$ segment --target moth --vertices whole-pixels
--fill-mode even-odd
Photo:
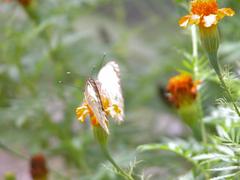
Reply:
[[[81,121],[84,121],[87,115],[89,115],[92,123],[92,125],[99,125],[109,134],[108,124],[108,120],[107,116],[111,116],[113,118],[119,123],[123,121],[124,117],[124,101],[123,99],[120,78],[120,72],[119,65],[114,61],[110,61],[104,66],[100,70],[96,79],[90,78],[87,80],[84,92],[84,101],[82,105],[76,109],[77,118]]]

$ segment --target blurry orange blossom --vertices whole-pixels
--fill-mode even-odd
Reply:
[[[168,98],[170,102],[178,108],[184,105],[188,105],[190,104],[196,99],[197,95],[197,85],[201,82],[197,81],[193,81],[192,77],[190,75],[186,74],[181,74],[176,76],[175,76],[170,79],[167,86]]]

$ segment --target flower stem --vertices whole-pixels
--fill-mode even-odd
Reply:
[[[192,45],[192,53],[194,64],[193,74],[195,79],[196,79],[200,78],[198,76],[199,71],[198,73],[198,40],[197,29],[196,25],[194,25],[192,26],[191,27]],[[198,97],[197,102],[197,106],[199,115],[199,119],[201,124],[201,130],[202,140],[204,144],[207,144],[207,137],[205,125],[203,119],[203,115],[201,101],[200,102],[201,97]]]
[[[102,150],[102,151],[108,160],[116,169],[120,176],[121,175],[123,177],[125,178],[123,179],[130,180],[134,180],[134,178],[130,175],[121,169],[113,159],[110,154],[106,146],[104,145],[100,145]]]
[[[220,67],[218,61],[217,57],[217,53],[210,53],[209,52],[208,57],[218,77],[223,88],[227,94],[228,97],[232,103],[233,106],[235,110],[239,117],[240,117],[240,113],[238,108],[236,104],[237,103],[235,103],[230,91],[225,82],[222,75]]]
[[[197,33],[197,29],[195,25],[194,24],[191,28],[192,41],[192,45],[193,53],[192,54],[194,58],[197,58],[198,56],[198,44],[197,40],[198,42],[197,38],[198,40]]]
[[[204,123],[203,118],[202,106],[200,100],[199,99],[201,98],[198,98],[198,103],[197,101],[198,107],[199,112],[198,110],[199,116],[199,118],[201,122],[200,123],[201,128],[202,142],[206,145],[208,143],[207,138],[206,128]]]

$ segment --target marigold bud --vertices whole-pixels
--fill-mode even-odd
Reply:
[[[34,180],[47,180],[48,169],[47,168],[45,158],[42,154],[36,154],[38,155],[34,155],[31,159],[30,163],[31,169],[30,168],[31,175],[33,179]]]
[[[199,105],[196,100],[197,96],[197,85],[201,82],[199,81],[194,81],[190,75],[186,74],[180,74],[170,79],[168,83],[167,88],[168,94],[169,92],[168,98],[171,103],[177,107],[177,111],[179,115],[183,121],[185,123],[191,128],[194,135],[196,139],[201,139],[201,134],[199,126],[199,122],[200,117],[199,110]]]

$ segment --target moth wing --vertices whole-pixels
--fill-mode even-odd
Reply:
[[[120,78],[120,69],[118,64],[114,61],[111,61],[106,64],[106,65],[102,67],[98,75],[98,80],[100,84],[101,92],[102,90],[104,95],[105,93],[108,99],[109,99],[111,104],[113,105],[113,104],[117,105],[120,110],[120,112],[117,116],[116,118],[119,122],[123,121],[124,115],[124,102],[123,98],[122,93]]]
[[[85,99],[89,107],[92,111],[97,119],[98,122],[103,129],[109,134],[109,130],[106,122],[108,121],[103,110],[102,103],[96,88],[95,83],[92,83],[93,80],[88,80],[86,85],[84,95],[85,95]]]

